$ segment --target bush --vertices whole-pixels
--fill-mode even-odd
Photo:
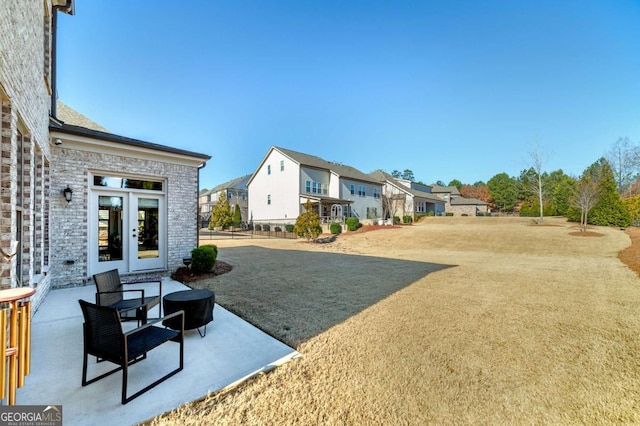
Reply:
[[[286,232],[291,232],[289,233],[293,232],[294,228],[294,225],[292,224],[289,224],[285,225],[285,228]]]
[[[354,231],[358,229],[361,225],[358,218],[356,217],[350,217],[346,219],[346,225],[348,230],[350,231]]]
[[[413,221],[413,217],[408,215],[404,215],[402,219],[404,224],[411,224]]]
[[[342,227],[340,223],[336,223],[336,222],[330,224],[330,230],[331,234],[340,234],[342,231]]]
[[[262,231],[262,226],[260,224],[256,224],[258,225],[255,225],[255,230],[258,231]]]
[[[274,226],[274,231],[277,232],[282,232],[282,231],[281,227],[277,226],[275,228]]]
[[[393,224],[396,225],[400,223],[400,217],[398,216],[393,216]]]
[[[461,216],[466,217],[470,216],[466,213],[462,213]]]
[[[213,245],[205,245],[196,248],[192,250],[191,255],[191,269],[194,274],[205,273],[210,272],[214,267],[217,256],[218,251],[217,246]]]
[[[269,224],[265,224],[262,226],[262,230],[265,231],[270,231],[270,226]]]
[[[445,216],[454,216],[454,213],[452,212],[446,212]]]

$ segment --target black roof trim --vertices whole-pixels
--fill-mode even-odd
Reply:
[[[90,129],[84,127],[66,124],[59,121],[50,120],[50,131],[55,131],[72,135],[89,137],[136,147],[156,150],[174,154],[188,156],[205,160],[212,159],[209,155],[186,150],[179,149],[144,141],[113,134]]]

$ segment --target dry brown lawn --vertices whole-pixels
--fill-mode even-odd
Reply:
[[[631,243],[630,233],[612,228],[591,228],[592,236],[571,235],[578,229],[561,219],[546,218],[544,227],[522,218],[430,218],[410,227],[344,235],[328,245],[286,240],[219,240],[219,258],[235,266],[229,273],[199,283],[215,289],[217,301],[300,351],[304,356],[230,390],[212,395],[151,421],[153,425],[249,424],[253,425],[310,424],[416,424],[603,424],[640,423],[640,278],[617,257]]]

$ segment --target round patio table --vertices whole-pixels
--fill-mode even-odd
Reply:
[[[206,289],[193,289],[189,290],[180,291],[168,294],[163,297],[163,306],[164,314],[167,315],[182,310],[184,311],[184,330],[197,329],[201,337],[206,336],[206,325],[213,320],[213,310],[215,302],[215,296],[214,292]],[[180,318],[176,317],[162,322],[164,326],[177,330],[181,329]],[[200,333],[200,327],[204,327],[204,333]]]

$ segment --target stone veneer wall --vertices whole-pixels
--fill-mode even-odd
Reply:
[[[53,147],[53,159],[51,169],[51,181],[57,183],[52,187],[50,233],[52,250],[50,264],[53,288],[83,285],[90,280],[87,255],[88,245],[88,198],[89,186],[88,177],[91,170],[120,174],[125,173],[165,179],[167,184],[166,192],[168,245],[167,260],[168,264],[164,274],[169,274],[182,265],[182,259],[189,256],[192,249],[197,246],[198,171],[196,167],[183,166],[160,161],[145,160],[118,155],[82,151],[64,147],[64,143],[59,147]],[[73,201],[68,204],[60,194],[67,184],[73,189]],[[67,260],[74,260],[72,265],[65,264]]]
[[[41,0],[26,0],[22,1],[5,1],[0,8],[0,73],[1,128],[0,141],[2,151],[0,173],[0,195],[2,202],[0,213],[0,245],[7,250],[16,239],[17,152],[18,128],[23,132],[25,168],[23,175],[25,189],[23,211],[23,243],[20,248],[23,256],[23,284],[37,288],[37,294],[31,299],[35,310],[48,292],[50,276],[46,275],[45,245],[46,214],[43,210],[44,196],[48,190],[43,176],[48,173],[45,169],[38,171],[38,164],[45,168],[50,157],[48,124],[49,120],[50,98],[48,60],[50,49],[50,16],[44,14],[47,7],[50,11],[50,4]],[[10,263],[0,263],[0,288],[16,286],[15,259]]]

